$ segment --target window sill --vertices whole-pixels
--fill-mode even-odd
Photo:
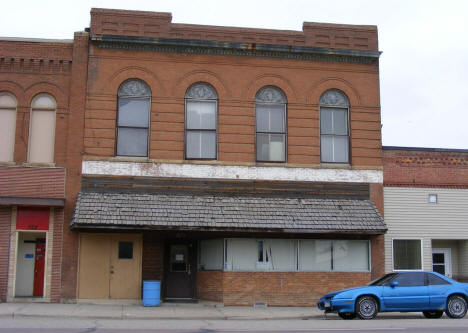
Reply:
[[[33,167],[54,167],[56,166],[55,163],[49,163],[31,162],[26,162],[22,164],[24,165],[22,166]]]
[[[332,168],[339,169],[351,169],[353,168],[351,164],[349,163],[327,163],[323,162],[319,165],[324,168],[334,169]]]
[[[0,166],[16,166],[16,163],[14,162],[0,162]]]

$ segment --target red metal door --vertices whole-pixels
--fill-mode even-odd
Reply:
[[[44,273],[45,253],[45,239],[36,239],[35,256],[34,277],[33,296],[43,296]]]

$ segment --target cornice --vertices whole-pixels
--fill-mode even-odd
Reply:
[[[310,47],[286,45],[278,45],[254,43],[222,42],[202,40],[164,38],[138,37],[109,35],[91,35],[90,40],[101,49],[115,49],[173,53],[210,55],[255,57],[289,59],[294,60],[363,64],[371,64],[378,60],[381,53],[380,51],[369,51],[345,49],[337,49],[317,47]]]

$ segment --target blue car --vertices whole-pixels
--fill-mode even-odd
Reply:
[[[361,319],[373,319],[380,312],[389,312],[393,311],[404,312],[422,311],[426,318],[440,318],[445,310],[448,317],[453,318],[463,318],[467,312],[468,292],[468,283],[461,283],[434,272],[410,271],[404,272],[389,273],[365,286],[333,292],[322,297],[318,302],[318,308],[327,312],[335,312],[343,319],[353,319],[357,316]]]

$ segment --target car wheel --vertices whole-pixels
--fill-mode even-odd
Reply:
[[[356,318],[356,314],[351,312],[338,312],[339,317],[345,320],[350,320]]]
[[[447,304],[446,313],[450,318],[454,318],[458,319],[464,317],[467,311],[467,303],[466,301],[463,297],[455,295],[454,296],[450,296],[447,301]]]
[[[423,314],[426,318],[431,319],[437,319],[442,317],[443,313],[443,311],[439,310],[435,310],[431,311],[423,311]]]
[[[371,319],[375,318],[378,312],[378,308],[376,300],[373,297],[369,296],[363,296],[358,299],[356,303],[356,313],[359,318],[367,320],[367,319]]]

